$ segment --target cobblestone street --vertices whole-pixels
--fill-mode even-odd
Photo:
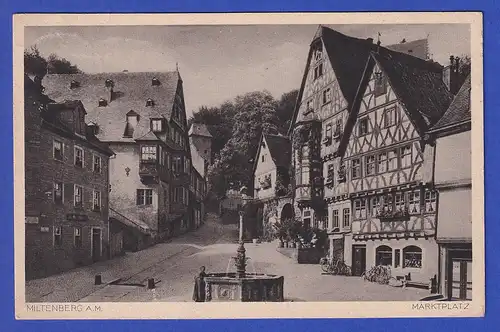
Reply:
[[[172,302],[191,301],[193,286],[193,279],[200,266],[207,266],[207,272],[218,272],[235,271],[232,258],[236,252],[236,241],[237,231],[235,225],[222,226],[209,219],[198,231],[186,234],[167,243],[163,243],[135,253],[128,253],[122,257],[47,278],[29,281],[26,286],[26,302],[122,302],[165,301]],[[322,275],[319,265],[299,265],[276,251],[274,243],[251,244],[247,243],[246,247],[249,260],[247,268],[249,272],[277,274],[285,276],[285,301],[294,301],[415,301],[429,295],[427,290],[410,288],[404,289],[366,282],[358,277],[350,277]],[[148,278],[154,278],[157,283],[155,290],[148,290],[145,286]],[[93,277],[101,273],[104,285],[95,286]],[[118,279],[119,284],[108,284]]]

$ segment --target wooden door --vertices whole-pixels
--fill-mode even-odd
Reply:
[[[449,288],[449,298],[457,300],[472,300],[472,260],[464,259],[452,259],[451,280]]]
[[[366,266],[366,246],[362,245],[353,245],[352,256],[353,254],[352,261],[352,272],[354,276],[360,276],[365,272]]]

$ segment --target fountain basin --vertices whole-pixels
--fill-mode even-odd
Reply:
[[[275,275],[254,273],[246,273],[243,278],[238,278],[237,273],[211,273],[204,278],[205,282],[206,302],[283,302],[284,298],[283,293],[284,277]]]

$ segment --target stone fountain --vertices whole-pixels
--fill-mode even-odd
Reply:
[[[240,210],[239,217],[239,243],[234,260],[236,272],[216,273],[209,273],[205,278],[205,293],[206,291],[205,302],[283,302],[284,298],[283,293],[284,277],[275,275],[254,273],[247,273],[246,270],[248,257],[246,257],[246,252],[243,237],[243,220],[244,212]],[[247,189],[244,187],[241,191],[243,198],[243,208],[250,199],[244,192]]]

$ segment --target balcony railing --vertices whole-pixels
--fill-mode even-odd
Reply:
[[[139,175],[143,181],[144,180],[149,179],[153,179],[159,177],[159,166],[156,160],[141,160],[139,166]]]
[[[408,220],[411,217],[407,208],[396,209],[394,210],[390,210],[382,208],[376,213],[376,217],[383,221]]]
[[[311,187],[309,186],[302,186],[296,188],[295,197],[296,201],[300,202],[309,201],[311,200]]]

